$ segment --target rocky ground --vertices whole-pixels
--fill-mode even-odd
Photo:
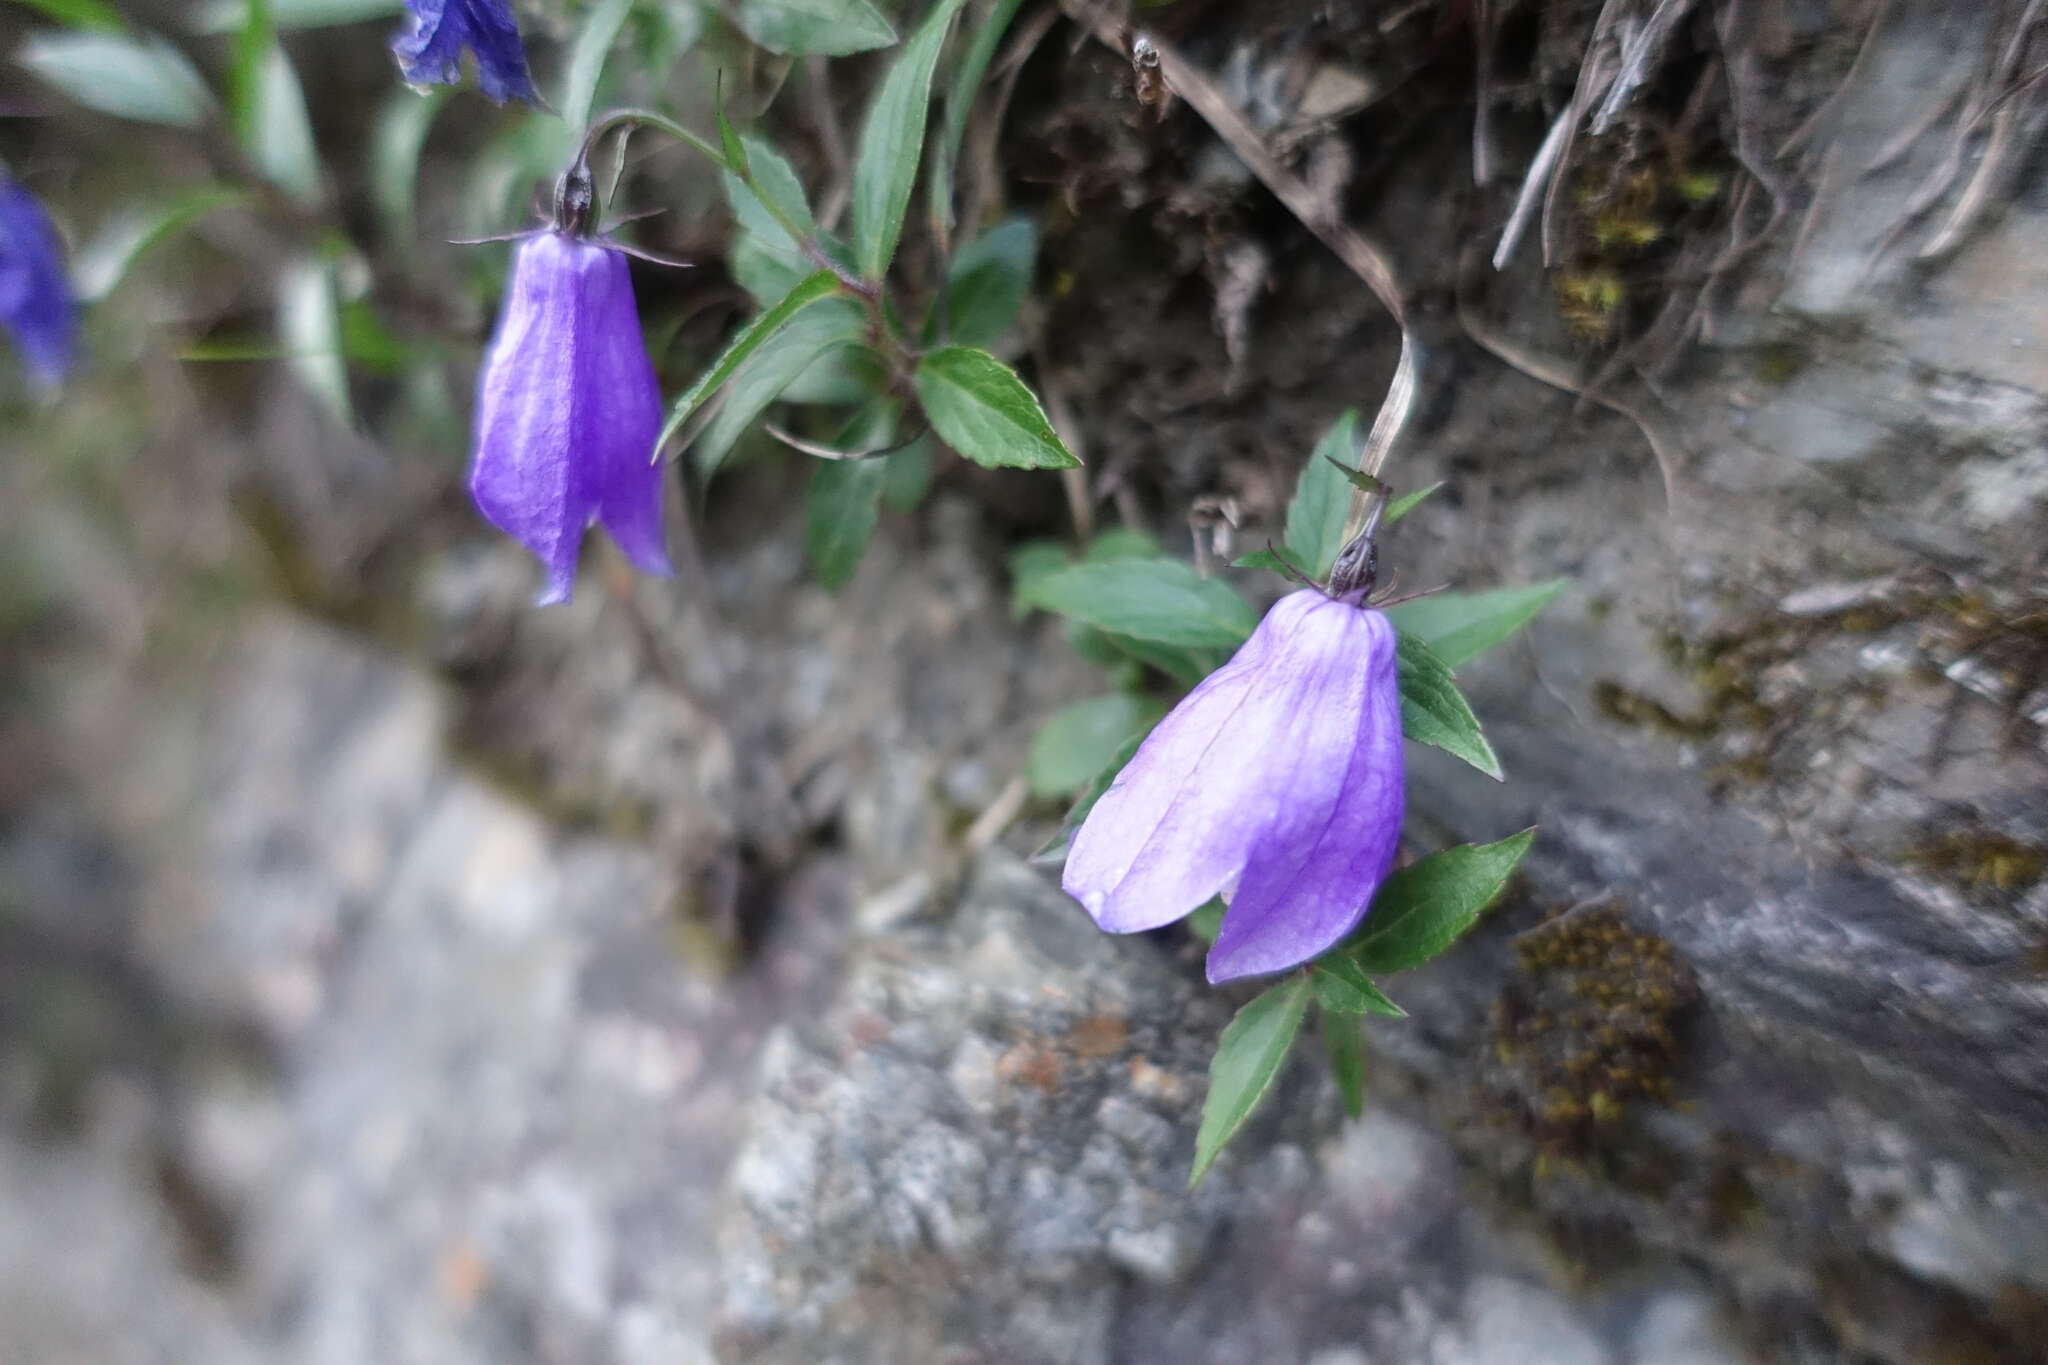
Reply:
[[[1058,524],[1059,499],[983,478],[949,477],[915,516],[896,516],[843,596],[808,583],[793,489],[772,467],[736,475],[706,514],[703,577],[637,583],[595,558],[573,606],[530,612],[531,566],[467,521],[447,459],[326,432],[285,384],[168,395],[149,428],[89,400],[8,460],[9,541],[39,594],[7,604],[9,705],[0,754],[0,1360],[1018,1362],[1982,1363],[2035,1360],[2048,1325],[2048,571],[2038,532],[2048,495],[2048,204],[2025,156],[1955,243],[1937,240],[1969,179],[1909,217],[1951,145],[1928,109],[1965,101],[2016,15],[1898,3],[1858,60],[1868,9],[1699,17],[1669,101],[1718,69],[1753,100],[1721,120],[1688,164],[1732,195],[1743,156],[1776,172],[1743,209],[1658,207],[1653,262],[1569,238],[1565,280],[1611,273],[1625,290],[1606,318],[1523,252],[1504,275],[1483,266],[1549,113],[1502,87],[1495,185],[1470,190],[1470,109],[1445,92],[1436,37],[1298,13],[1182,15],[1191,53],[1250,104],[1305,52],[1401,94],[1300,138],[1351,157],[1328,181],[1350,220],[1386,242],[1413,302],[1428,402],[1387,472],[1404,486],[1450,481],[1387,540],[1404,580],[1481,587],[1568,574],[1573,590],[1464,680],[1510,774],[1504,785],[1416,753],[1409,827],[1418,845],[1544,827],[1523,879],[1470,944],[1393,987],[1411,1019],[1375,1025],[1368,1116],[1347,1124],[1324,1075],[1306,1064],[1194,1195],[1181,1191],[1210,1047],[1235,998],[1208,991],[1182,937],[1104,938],[1026,858],[1058,812],[1015,802],[1011,782],[1038,718],[1101,684],[1043,619],[1014,620],[1000,566],[1009,542]],[[1025,70],[1004,155],[1047,230],[1041,364],[1118,508],[1171,535],[1194,497],[1233,498],[1254,537],[1314,434],[1346,403],[1373,408],[1393,366],[1396,334],[1368,293],[1182,110],[1139,111],[1121,62],[1056,30]],[[128,439],[143,453],[85,507],[51,496],[50,454]],[[1635,420],[1538,381],[1552,357],[1578,356]],[[1533,69],[1586,38],[1560,5],[1516,39]],[[1695,324],[1672,357],[1656,345],[1667,316]],[[258,417],[222,432],[221,399]]]

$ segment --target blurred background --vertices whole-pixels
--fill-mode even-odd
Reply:
[[[1088,467],[1072,480],[941,460],[891,495],[852,580],[828,593],[805,558],[804,458],[756,430],[670,495],[679,577],[638,579],[594,537],[573,602],[535,611],[536,567],[473,512],[463,488],[472,388],[510,250],[448,241],[524,229],[575,137],[550,113],[401,85],[387,48],[399,7],[376,0],[39,0],[0,11],[0,158],[51,210],[85,306],[81,361],[55,396],[0,383],[0,1362],[1183,1362],[1940,1365],[2041,1361],[2048,1318],[2048,194],[2042,184],[2048,18],[2032,0],[1162,0],[1130,11],[1202,79],[1194,100],[1103,39],[1121,4],[1022,5],[973,110],[960,170],[962,233],[1021,215],[1038,236],[1033,286],[1004,345]],[[1124,526],[1224,557],[1266,544],[1307,450],[1344,408],[1379,409],[1401,333],[1327,238],[1336,224],[1388,252],[1422,366],[1416,413],[1384,473],[1400,490],[1446,482],[1383,542],[1407,587],[1573,581],[1528,634],[1462,676],[1503,760],[1504,785],[1415,749],[1408,829],[1419,848],[1543,826],[1522,876],[1467,944],[1398,984],[1408,1020],[1373,1021],[1366,1117],[1348,1122],[1323,1071],[1300,1064],[1197,1192],[1182,1190],[1214,1038],[1243,994],[1208,989],[1186,934],[1103,937],[1028,859],[1064,810],[1023,779],[1036,725],[1104,684],[1052,620],[1012,610],[1006,558],[1021,543]],[[516,10],[549,103],[648,104],[709,133],[712,93],[789,157],[825,217],[846,199],[848,152],[891,51],[807,52],[771,0],[537,0]],[[694,267],[632,266],[650,350],[672,396],[750,313],[718,178],[684,146],[640,136],[620,186],[639,243]],[[1240,155],[1246,133],[1309,197],[1283,206]],[[930,288],[930,255],[910,250],[903,287]]]

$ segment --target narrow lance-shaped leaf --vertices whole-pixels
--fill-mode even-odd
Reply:
[[[987,352],[956,345],[927,352],[919,361],[913,379],[924,412],[940,438],[960,454],[987,467],[1058,469],[1080,464],[1063,443],[1033,393],[1012,370]]]
[[[1422,640],[1454,671],[1473,658],[1505,640],[1535,617],[1569,582],[1562,578],[1536,585],[1468,593],[1440,593],[1391,606],[1387,613],[1401,631]]]
[[[321,166],[302,89],[295,70],[283,49],[272,40],[263,53],[256,71],[255,114],[247,145],[252,159],[271,182],[305,204],[319,201],[322,193]]]
[[[1003,35],[1021,5],[1023,0],[996,0],[985,19],[976,30],[952,78],[946,94],[941,132],[933,149],[927,181],[930,220],[943,249],[948,244],[954,223],[953,198],[953,177],[973,101]]]
[[[1325,1010],[1346,1014],[1377,1014],[1390,1017],[1405,1017],[1407,1013],[1384,994],[1355,960],[1337,951],[1317,960],[1312,969],[1311,980],[1317,1002]]]
[[[1079,563],[1035,579],[1021,591],[1028,603],[1117,634],[1177,647],[1196,648],[1236,648],[1257,625],[1257,615],[1235,591],[1217,579],[1204,579],[1182,561],[1165,559],[1130,559]]]
[[[216,209],[245,202],[252,192],[241,189],[210,186],[192,190],[164,204],[124,211],[101,229],[73,258],[72,275],[80,300],[93,303],[109,294],[147,252]]]
[[[581,131],[587,123],[607,58],[633,6],[634,0],[601,0],[588,13],[573,46],[564,80],[559,113],[566,129]]]
[[[675,403],[649,457],[658,460],[662,448],[707,399],[732,377],[735,371],[767,341],[788,326],[791,321],[807,307],[836,293],[839,282],[830,271],[820,271],[807,278],[779,303],[750,322],[703,375]]]
[[[339,312],[334,293],[333,269],[327,261],[307,257],[287,267],[280,278],[278,308],[279,332],[287,358],[306,388],[344,424],[352,420],[346,365],[343,356]]]
[[[1503,777],[1498,759],[1485,738],[1470,707],[1456,685],[1449,667],[1425,644],[1405,632],[1399,635],[1398,676],[1404,735],[1411,740],[1441,748],[1498,781]]]
[[[842,56],[892,45],[898,38],[888,21],[868,0],[741,0],[736,16],[739,27],[755,44],[777,53],[794,56]]]
[[[371,143],[370,188],[387,246],[401,252],[411,252],[416,234],[414,225],[418,172],[425,141],[435,118],[448,100],[449,87],[437,87],[423,94],[400,86],[387,98],[377,120]]]
[[[819,233],[799,178],[786,159],[767,142],[748,135],[736,135],[735,145],[748,171],[745,178],[728,170],[721,177],[729,203],[741,228],[764,246],[795,259],[800,243],[791,236],[790,228],[807,238],[815,239]]]
[[[118,33],[125,27],[119,12],[102,0],[22,0],[25,4],[55,21],[73,28]]]
[[[692,454],[700,481],[708,480],[746,429],[811,367],[833,349],[857,343],[865,327],[865,312],[851,299],[835,298],[820,301],[794,317],[780,333],[766,341],[732,377],[719,410],[693,442]]]
[[[1306,976],[1297,974],[1243,1006],[1224,1031],[1210,1069],[1210,1085],[1204,1104],[1188,1186],[1197,1185],[1228,1141],[1240,1130],[1279,1074],[1303,1021],[1311,990]]]
[[[1326,1011],[1321,1014],[1320,1025],[1325,1051],[1347,1113],[1352,1118],[1358,1118],[1363,1112],[1366,1071],[1366,1060],[1362,1023],[1355,1016]]]
[[[1381,521],[1382,526],[1390,526],[1397,522],[1415,507],[1444,486],[1443,481],[1439,481],[1395,498],[1388,504]]]
[[[1014,323],[1029,289],[1036,256],[1037,231],[1031,221],[1022,218],[1005,221],[962,246],[948,264],[947,283],[934,306],[926,327],[928,341],[943,338],[954,343],[985,348],[995,344]]]
[[[1353,492],[1336,465],[1353,461],[1357,455],[1359,414],[1349,409],[1336,420],[1319,441],[1300,474],[1286,514],[1285,546],[1311,577],[1319,581],[1328,575],[1342,546],[1344,528]]]
[[[857,460],[814,460],[806,503],[806,551],[821,584],[835,593],[850,580],[866,549],[877,522],[885,469],[880,459]]]
[[[1492,844],[1459,846],[1437,852],[1394,874],[1380,887],[1364,927],[1339,950],[1367,972],[1387,974],[1418,966],[1445,950],[1468,930],[1495,899],[1532,844],[1535,832],[1533,827]]]
[[[879,281],[886,271],[898,243],[914,182],[927,122],[930,88],[937,59],[950,22],[964,0],[938,0],[895,62],[869,110],[861,135],[852,176],[852,230],[858,268],[863,278]]]
[[[33,33],[16,48],[15,60],[80,104],[96,111],[136,121],[188,128],[200,126],[212,106],[206,86],[191,62],[178,50],[154,35],[139,39],[111,33],[84,31]]]

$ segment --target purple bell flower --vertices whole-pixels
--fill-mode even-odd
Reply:
[[[663,418],[657,381],[644,347],[627,261],[619,251],[566,229],[539,232],[521,241],[500,322],[481,370],[470,491],[485,518],[533,552],[547,568],[549,578],[538,604],[565,601],[571,593],[583,531],[594,521],[601,522],[632,563],[649,574],[670,574],[662,527],[663,468],[650,460]]]
[[[56,388],[70,368],[77,326],[77,305],[65,268],[61,242],[44,208],[27,189],[0,173],[0,323],[9,331],[30,379],[41,388]]]
[[[1331,949],[1359,924],[1393,861],[1404,810],[1404,756],[1397,674],[1397,634],[1385,614],[1302,589],[1279,601],[1233,658],[1194,689],[1160,722],[1085,819],[1066,860],[1063,885],[1109,933],[1141,932],[1181,919],[1221,892],[1230,901],[1206,965],[1211,983],[1286,970]]]
[[[540,103],[532,84],[519,30],[507,0],[406,0],[410,26],[393,37],[391,44],[406,82],[416,86],[460,82],[462,49],[468,48],[475,56],[479,82],[486,95],[500,104],[513,99]]]

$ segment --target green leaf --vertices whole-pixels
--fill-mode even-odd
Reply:
[[[252,162],[274,184],[302,203],[317,203],[322,197],[321,164],[300,83],[291,62],[281,47],[273,41],[268,43],[256,66],[253,113],[246,144]]]
[[[1222,920],[1227,910],[1227,905],[1219,895],[1207,901],[1190,914],[1186,922],[1190,931],[1203,942],[1213,944],[1219,933]]]
[[[289,363],[309,392],[344,425],[353,421],[332,264],[309,256],[286,267],[279,280],[278,333]]]
[[[1043,860],[1056,860],[1064,856],[1073,836],[1084,822],[1096,803],[1111,787],[1124,766],[1128,764],[1144,741],[1146,734],[1135,734],[1113,753],[1099,774],[1082,792],[1064,817],[1059,834],[1035,856]]]
[[[248,201],[250,191],[212,185],[189,191],[165,203],[122,211],[106,224],[72,259],[72,278],[80,300],[93,303],[107,296],[149,251],[215,210]]]
[[[806,501],[806,550],[821,584],[835,593],[851,579],[876,526],[886,472],[880,459],[855,460],[815,460]]]
[[[1363,1112],[1366,1071],[1366,1060],[1362,1023],[1354,1017],[1325,1010],[1320,1016],[1320,1027],[1324,1048],[1347,1113],[1352,1118],[1358,1118]]]
[[[1059,542],[1048,540],[1033,540],[1020,545],[1011,551],[1005,564],[1012,584],[1011,606],[1013,618],[1021,619],[1035,609],[1028,596],[1031,585],[1040,579],[1068,566],[1071,561],[1068,550]]]
[[[1397,522],[1416,506],[1444,486],[1444,482],[1440,481],[1403,495],[1389,503],[1382,517],[1381,526],[1390,526]]]
[[[1101,562],[1139,558],[1155,558],[1161,556],[1161,547],[1157,539],[1147,532],[1131,527],[1112,527],[1102,531],[1092,538],[1084,549],[1081,557],[1084,562]]]
[[[1013,326],[1029,288],[1034,267],[1037,237],[1035,227],[1027,218],[1008,220],[962,246],[950,261],[942,308],[935,306],[926,326],[927,340],[944,338],[958,344],[989,348]]]
[[[14,60],[80,104],[101,113],[136,121],[194,129],[205,121],[213,104],[199,73],[182,53],[154,35],[136,38],[108,33],[43,31],[32,34],[17,47]]]
[[[718,412],[691,445],[700,479],[709,479],[747,428],[820,358],[833,349],[858,342],[865,329],[865,313],[850,299],[834,298],[821,301],[794,317],[786,328],[763,343],[733,376]]]
[[[892,45],[898,39],[893,27],[868,0],[742,0],[735,18],[740,28],[757,45],[785,55],[842,56]]]
[[[1356,961],[1340,953],[1333,953],[1313,963],[1311,978],[1317,1003],[1325,1010],[1342,1014],[1372,1013],[1392,1017],[1406,1017],[1406,1013],[1380,990]]]
[[[1459,846],[1435,853],[1395,873],[1379,888],[1364,926],[1341,950],[1365,971],[1383,974],[1410,969],[1438,955],[1464,934],[1495,899],[1532,844],[1535,832],[1533,827],[1493,844]]]
[[[418,175],[424,144],[436,116],[446,104],[449,93],[445,87],[421,94],[400,86],[391,93],[377,119],[371,144],[370,189],[387,246],[409,253],[416,235],[415,212]]]
[[[947,347],[927,352],[919,361],[913,379],[926,415],[937,435],[958,453],[985,467],[1054,469],[1079,465],[1052,427],[1035,395],[1009,367],[984,351],[966,347]]]
[[[1505,588],[1472,593],[1442,593],[1391,606],[1386,613],[1404,633],[1415,636],[1436,652],[1447,666],[1454,670],[1515,633],[1567,586],[1568,580],[1562,578],[1527,587]]]
[[[608,55],[633,6],[634,0],[600,0],[588,12],[572,48],[564,78],[559,113],[565,128],[578,133],[586,127]]]
[[[770,307],[790,292],[812,273],[812,267],[798,258],[794,252],[783,251],[770,246],[751,232],[738,232],[727,249],[727,270],[762,308]],[[778,227],[777,236],[787,237]]]
[[[942,246],[948,241],[953,224],[953,176],[973,101],[1003,35],[1023,0],[995,0],[983,24],[977,29],[952,78],[945,97],[942,130],[933,150],[928,180],[929,217]]]
[[[1292,560],[1284,549],[1269,547],[1239,557],[1232,561],[1232,567],[1243,568],[1265,569],[1285,575],[1294,574],[1307,576],[1306,570]]]
[[[788,161],[766,141],[743,135],[736,140],[749,172],[746,180],[728,170],[721,177],[729,203],[740,227],[767,249],[797,260],[799,247],[784,224],[792,225],[807,238],[815,239],[820,235],[800,180]]]
[[[1426,644],[1403,632],[1398,638],[1398,682],[1404,735],[1411,740],[1441,748],[1498,781],[1504,777],[1497,758],[1487,742],[1466,699],[1456,687],[1451,670]]]
[[[714,110],[723,163],[722,169],[745,180],[750,179],[751,175],[745,148],[725,111],[722,98],[722,74],[714,93]]]
[[[1296,975],[1244,1005],[1224,1031],[1210,1069],[1210,1083],[1196,1140],[1196,1152],[1188,1187],[1197,1186],[1227,1142],[1237,1133],[1276,1080],[1303,1021],[1309,998],[1308,979]]]
[[[933,71],[950,22],[964,0],[937,0],[926,19],[902,50],[872,104],[861,133],[852,175],[852,229],[858,268],[863,278],[879,281],[893,258],[910,198],[923,143]]]
[[[261,129],[261,81],[263,64],[274,41],[267,0],[244,0],[244,14],[229,75],[229,101],[236,132],[244,147],[252,150]]]
[[[920,437],[903,448],[879,459],[885,470],[883,497],[885,505],[896,512],[909,512],[921,503],[931,483],[934,465],[934,446],[928,437]]]
[[[746,360],[791,323],[806,308],[837,293],[838,281],[830,271],[819,271],[804,280],[777,304],[755,318],[738,334],[708,370],[686,392],[677,399],[649,457],[658,458],[659,452],[709,397],[720,389]]]
[[[1232,588],[1218,580],[1201,578],[1186,562],[1167,559],[1127,559],[1076,564],[1038,578],[1022,590],[1022,597],[1032,605],[1138,640],[1185,648],[1236,648],[1258,624],[1256,614]]]
[[[1055,712],[1039,730],[1031,745],[1027,765],[1027,779],[1033,794],[1043,797],[1072,793],[1085,788],[1103,772],[1105,763],[1133,736],[1146,734],[1163,713],[1163,708],[1148,699],[1118,693],[1074,703]]]
[[[103,0],[22,0],[25,4],[53,20],[73,28],[119,33],[125,26],[120,14]]]
[[[398,14],[403,7],[403,0],[269,0],[271,24],[277,29],[285,30],[332,26],[382,19]],[[246,0],[211,0],[198,6],[190,31],[205,34],[227,33],[239,29],[246,11]]]
[[[1328,575],[1343,544],[1343,534],[1353,492],[1333,460],[1348,463],[1357,457],[1359,413],[1347,409],[1320,439],[1299,477],[1287,511],[1284,545],[1313,579],[1320,581]]]

